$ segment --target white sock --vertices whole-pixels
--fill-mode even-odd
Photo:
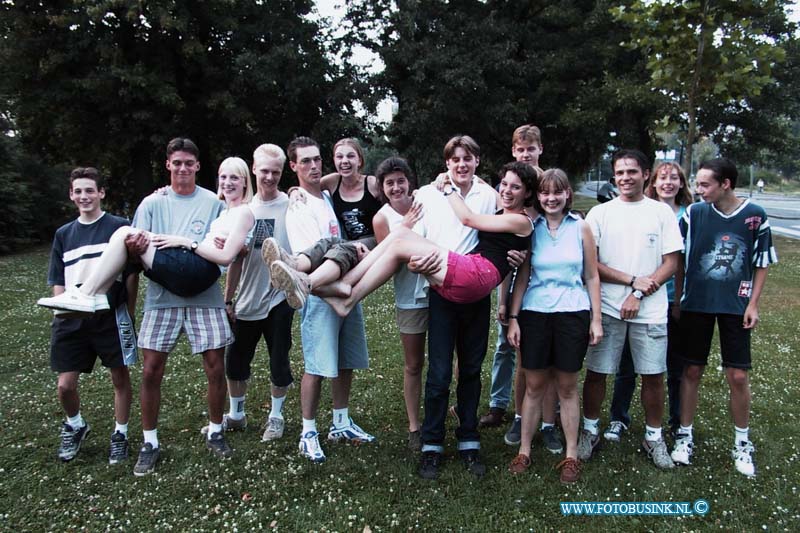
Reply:
[[[693,424],[688,425],[690,426],[686,426],[680,425],[680,426],[677,433],[679,435],[684,435],[688,436],[689,440],[693,440]]]
[[[210,439],[212,435],[216,433],[220,433],[223,431],[223,427],[221,423],[217,424],[210,421],[209,422],[207,436],[208,439]]]
[[[599,434],[599,419],[590,419],[583,416],[583,428],[591,434],[595,436]]]
[[[82,417],[81,413],[79,412],[73,417],[67,417],[67,423],[75,430],[79,429],[85,425],[85,421]]]
[[[542,422],[541,425],[540,431],[555,426],[555,424],[551,423]]]
[[[280,397],[271,396],[271,410],[268,418],[274,418],[283,419],[282,410],[283,405],[287,395]]]
[[[521,418],[523,417],[519,414],[515,414],[515,419],[514,419],[515,421],[523,419]]]
[[[652,441],[657,441],[662,439],[662,427],[652,427],[646,424],[645,440]]]
[[[128,428],[128,423],[122,424],[118,422],[115,422],[115,428],[114,432],[119,432],[126,436],[127,438]]]
[[[157,435],[157,429],[151,430],[143,430],[144,444],[150,443],[154,449],[159,447],[159,443]]]
[[[245,414],[245,396],[237,397],[230,396],[230,406],[228,416],[228,418],[235,420],[240,420],[244,418]]]
[[[350,421],[347,407],[340,409],[333,409],[333,424],[335,428],[342,428],[346,427],[350,425]]]
[[[745,428],[740,428],[734,425],[735,433],[735,446],[740,444],[749,442],[749,427]]]
[[[302,421],[303,425],[302,434],[304,435],[310,431],[317,432],[316,419],[305,419],[304,417]]]

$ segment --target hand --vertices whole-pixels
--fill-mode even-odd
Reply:
[[[366,255],[371,251],[362,243],[358,242],[353,243],[356,250],[358,259],[359,262],[363,260]]]
[[[213,242],[215,247],[219,249],[223,249],[226,241],[226,237],[218,236],[216,237],[215,237]]]
[[[235,307],[234,305],[226,305],[225,309],[228,319],[231,324],[234,324],[236,320],[236,316]]]
[[[507,306],[504,304],[499,304],[497,312],[497,319],[501,324],[506,325],[508,324],[507,313]]]
[[[411,230],[417,222],[422,219],[423,213],[423,209],[421,203],[413,202],[408,212],[404,215],[402,225]]]
[[[129,234],[125,239],[125,244],[129,258],[138,260],[138,258],[146,252],[150,242],[147,233],[143,231],[140,231]]]
[[[446,186],[452,185],[451,180],[449,175],[446,171],[445,173],[440,173],[436,178],[433,183],[439,192],[444,192]]]
[[[637,317],[640,306],[640,300],[634,297],[632,293],[624,300],[620,312],[622,320],[629,320]]]
[[[527,252],[519,250],[509,250],[507,254],[507,260],[509,264],[512,268],[517,268],[524,262]]]
[[[508,325],[507,334],[507,339],[510,345],[516,349],[520,349],[520,329],[517,320],[511,320]]]
[[[590,328],[589,333],[590,339],[589,344],[593,346],[597,345],[602,339],[604,334],[602,324],[602,319],[592,320],[590,324]]]
[[[643,292],[645,296],[649,296],[656,292],[660,288],[660,284],[654,279],[650,277],[644,276],[637,276],[634,282],[633,287],[635,291],[637,289]]]
[[[289,192],[290,205],[303,204],[307,204],[307,198],[305,192],[301,188],[297,187],[293,187]]]
[[[193,241],[185,237],[174,235],[160,235],[153,235],[152,241],[157,249],[174,248],[181,247],[190,248]]]
[[[409,271],[420,274],[425,276],[432,275],[438,272],[441,268],[442,259],[438,251],[434,251],[425,256],[416,255],[411,257],[408,263],[408,267]]]
[[[752,301],[747,307],[744,314],[743,321],[743,329],[751,329],[755,328],[759,321],[759,314],[757,306],[752,305]]]
[[[679,303],[671,303],[670,306],[670,311],[671,315],[675,321],[679,321],[680,319],[681,312]]]
[[[164,196],[167,195],[169,190],[170,186],[162,186],[154,191],[151,195],[160,195]]]

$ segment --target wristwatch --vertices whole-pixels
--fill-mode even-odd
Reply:
[[[636,289],[638,290],[634,290],[632,294],[637,300],[642,300],[643,296],[644,298],[644,293],[640,290]]]
[[[198,242],[196,241],[192,241],[190,247],[190,251],[191,249],[192,253],[195,253],[198,247]]]

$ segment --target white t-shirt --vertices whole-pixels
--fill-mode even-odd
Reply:
[[[626,202],[617,197],[612,201],[592,207],[586,218],[597,244],[599,263],[634,276],[651,276],[663,262],[663,255],[683,250],[683,243],[675,214],[667,204],[647,198],[637,202]],[[667,322],[668,303],[666,283],[657,292],[642,299],[637,317],[629,322],[658,324]],[[601,292],[602,312],[620,319],[620,310],[623,302],[633,290],[630,286],[615,283],[601,282]]]
[[[427,185],[419,189],[415,200],[422,204],[424,215],[422,222],[425,237],[440,246],[460,254],[466,254],[473,250],[478,242],[478,230],[463,225],[456,215],[449,203],[448,199],[433,185]],[[497,209],[496,193],[491,187],[473,177],[473,184],[464,200],[467,205],[474,213],[487,214],[494,214]]]
[[[305,203],[299,202],[290,205],[286,215],[286,224],[289,243],[294,254],[311,247],[320,239],[331,237],[342,237],[342,233],[328,193],[323,191],[323,199],[319,198],[307,193]]]

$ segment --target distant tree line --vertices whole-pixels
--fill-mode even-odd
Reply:
[[[675,43],[670,51],[680,57],[693,35],[685,28],[702,19],[693,42],[702,37],[714,55],[694,47],[684,52],[714,83],[702,93],[694,119],[697,135],[712,136],[719,147],[743,160],[770,160],[790,168],[800,168],[798,43],[785,13],[787,0],[669,2],[686,6],[683,27],[647,17],[653,2],[588,0],[351,0],[345,19],[334,26],[312,15],[311,0],[207,0],[203,1],[63,0],[52,2],[16,0],[0,3],[0,129],[0,186],[13,201],[0,213],[1,253],[50,236],[72,213],[66,198],[68,168],[80,165],[97,165],[108,179],[108,208],[130,214],[142,197],[166,181],[163,150],[168,139],[179,134],[193,138],[202,149],[200,184],[213,189],[219,160],[232,154],[248,158],[257,144],[269,141],[285,146],[295,135],[310,135],[322,142],[324,155],[340,136],[357,136],[367,144],[369,162],[395,151],[407,157],[423,182],[443,168],[441,147],[452,134],[467,133],[479,140],[482,150],[481,174],[488,177],[510,157],[510,134],[517,125],[533,122],[543,128],[545,166],[560,166],[577,177],[615,146],[636,146],[651,154],[662,146],[657,132],[687,130],[690,116],[681,83],[669,85],[664,79],[691,79],[692,67],[675,61],[673,74],[655,71],[654,53],[666,58],[659,42]],[[739,62],[737,75],[724,74],[734,43],[712,37],[746,31],[758,37],[738,40],[744,54],[769,59],[770,69],[750,69]],[[359,45],[375,52],[386,68],[372,75],[350,60]],[[387,128],[371,119],[379,101],[389,95],[397,101],[399,111]]]

